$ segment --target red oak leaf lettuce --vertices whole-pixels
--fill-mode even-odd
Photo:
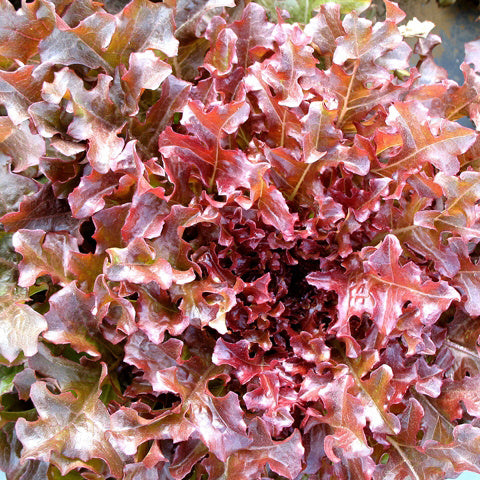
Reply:
[[[0,0],[0,467],[9,479],[174,480],[440,479],[466,470],[479,472],[480,412],[480,140],[474,126],[479,126],[480,52],[477,40],[467,45],[463,85],[451,81],[431,56],[439,36],[405,40],[404,14],[395,3],[385,0],[386,19],[376,18],[368,0],[235,2],[222,0],[134,1],[117,8],[91,0],[36,0],[15,11],[7,0]]]

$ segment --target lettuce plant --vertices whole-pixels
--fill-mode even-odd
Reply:
[[[480,105],[480,42],[467,44],[463,86],[456,83],[433,61],[432,50],[441,40],[423,24],[404,22],[405,15],[393,1],[385,0],[386,19],[375,22],[369,19],[368,1],[313,2],[283,10],[228,0],[133,1],[115,15],[93,0],[33,0],[16,12],[7,0],[0,0],[0,374],[0,466],[9,479],[176,480],[334,479],[419,480],[450,478],[465,469],[480,473],[480,205]]]

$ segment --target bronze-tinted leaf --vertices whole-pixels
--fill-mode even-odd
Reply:
[[[265,424],[261,419],[256,418],[249,424],[249,433],[253,440],[251,445],[245,449],[239,451],[232,455],[226,467],[225,475],[227,479],[237,478],[242,480],[246,480],[261,473],[267,463],[273,471],[291,480],[297,476],[302,468],[300,459],[303,455],[304,449],[301,442],[299,430],[295,430],[294,433],[284,440],[276,442],[271,439]]]
[[[33,193],[37,191],[39,186],[35,181],[27,177],[11,173],[10,168],[10,163],[5,155],[0,155],[0,214],[4,220],[4,215],[18,210],[25,195]],[[5,223],[3,219],[1,223]]]
[[[41,77],[34,77],[32,74],[34,67],[30,65],[26,65],[12,72],[4,71],[0,70],[0,104],[4,105],[10,118],[16,126],[29,118],[28,107],[34,103],[42,101],[41,92],[41,87],[44,79]]]
[[[41,158],[45,153],[45,144],[43,139],[38,135],[31,132],[28,125],[28,120],[16,126],[8,117],[0,117],[0,152],[12,159],[13,172],[20,172],[25,170],[29,167],[38,165]]]
[[[98,397],[99,393],[98,386],[89,390],[86,387],[80,396],[75,396],[72,392],[67,392],[56,395],[50,392],[44,382],[36,382],[31,389],[31,397],[40,418],[34,422],[27,422],[23,418],[18,421],[16,427],[16,433],[23,445],[22,454],[22,459],[36,459],[57,462],[56,458],[64,456],[86,462],[93,458],[100,458],[107,462],[112,474],[118,477],[122,475],[123,461],[113,446],[106,438],[106,432],[111,428],[110,417],[105,407]]]
[[[18,282],[21,286],[27,287],[33,285],[38,277],[42,275],[50,275],[53,281],[60,284],[65,285],[73,279],[68,269],[69,253],[78,249],[76,240],[68,234],[62,233],[46,233],[41,230],[18,230],[13,236],[13,244],[17,252],[21,254],[23,258],[19,265],[20,275]]]
[[[68,66],[75,64],[81,64],[92,69],[101,68],[108,73],[112,73],[112,69],[103,57],[103,50],[109,45],[115,30],[115,18],[110,14],[103,12],[97,12],[81,21],[79,25],[71,28],[57,15],[55,27],[50,35],[41,42],[39,50],[42,61],[41,70],[56,64]]]
[[[23,10],[23,15],[17,15],[12,4],[7,0],[1,0],[0,5],[0,63],[3,57],[10,60],[19,60],[24,63],[38,52],[38,48],[39,42],[50,34],[53,28],[55,15],[52,4],[38,0],[26,6]]]
[[[85,352],[92,356],[96,357],[100,356],[94,337],[98,330],[97,322],[92,312],[94,304],[93,295],[84,293],[76,287],[74,281],[60,291],[54,294],[50,299],[50,309],[45,316],[48,326],[48,330],[43,337],[55,344],[70,344],[73,349],[79,352]]]
[[[141,238],[136,238],[125,248],[111,248],[106,251],[110,257],[110,262],[106,267],[106,274],[109,279],[117,281],[127,281],[140,284],[144,283],[155,282],[163,289],[167,289],[172,285],[173,279],[172,267],[168,261],[155,255],[155,251]]]
[[[77,140],[89,140],[89,145],[87,156],[93,168],[100,173],[106,173],[110,169],[111,163],[121,152],[124,146],[124,140],[118,136],[126,121],[120,111],[119,106],[115,105],[109,95],[110,86],[112,78],[106,75],[100,74],[98,78],[98,82],[94,89],[86,90],[81,79],[70,70],[66,68],[56,73],[53,83],[45,83],[44,88],[44,98],[53,103],[60,103],[65,96],[71,97],[73,102],[74,118],[68,129],[68,133]]]
[[[173,10],[163,3],[153,3],[146,0],[133,0],[115,17],[116,27],[108,46],[102,55],[112,67],[122,64],[128,65],[130,54],[136,52],[140,53],[150,49],[159,50],[169,56],[173,56],[177,54],[179,41],[174,37],[174,27]]]
[[[51,184],[45,184],[38,192],[24,198],[24,200],[20,203],[18,212],[12,212],[3,216],[1,220],[7,231],[17,231],[21,229],[28,229],[32,230],[39,229],[49,232],[58,232],[69,231],[74,232],[79,226],[80,222],[76,219],[72,217],[72,213],[66,200],[56,198]]]

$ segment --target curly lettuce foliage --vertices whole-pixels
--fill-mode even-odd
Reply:
[[[10,479],[201,479],[220,480],[354,478],[380,480],[448,478],[465,469],[480,473],[480,269],[479,264],[480,220],[480,144],[476,130],[456,122],[466,116],[480,129],[480,51],[478,41],[467,44],[463,86],[455,84],[433,60],[432,49],[440,42],[428,23],[400,25],[406,16],[395,3],[386,0],[386,20],[374,23],[361,15],[369,1],[276,2],[262,7],[254,3],[238,6],[228,0],[150,2],[134,0],[116,15],[92,0],[34,0],[15,12],[7,0],[0,0],[0,397],[0,467]],[[417,37],[413,52],[403,36]]]

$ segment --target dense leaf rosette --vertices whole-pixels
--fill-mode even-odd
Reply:
[[[480,473],[480,139],[480,51],[477,41],[467,44],[463,86],[455,83],[433,62],[432,49],[440,41],[427,24],[403,23],[405,15],[393,1],[385,0],[386,17],[373,22],[368,0],[265,1],[236,5],[230,0],[133,1],[115,13],[95,0],[34,0],[16,12],[7,0],[0,0],[0,467],[9,479],[174,480],[339,479],[446,479],[465,469]]]

